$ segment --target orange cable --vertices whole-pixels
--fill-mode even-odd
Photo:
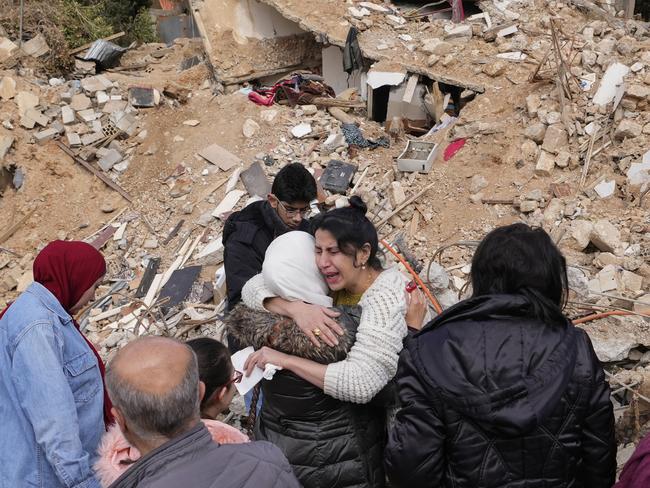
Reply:
[[[413,277],[416,282],[425,294],[428,297],[437,313],[437,314],[441,314],[443,310],[439,303],[435,297],[428,288],[423,282],[419,276],[402,256],[389,245],[385,240],[380,240],[381,244],[393,254],[406,268]]]
[[[577,319],[576,319],[571,322],[575,325],[581,324],[607,317],[612,316],[619,316],[638,315],[646,317],[650,316],[650,310],[645,310],[642,312],[633,312],[621,310],[614,310],[612,311],[602,312],[593,314]]]

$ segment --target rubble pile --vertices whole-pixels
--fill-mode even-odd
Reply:
[[[650,186],[650,40],[648,23],[625,19],[612,1],[476,1],[464,20],[450,18],[456,15],[384,2],[331,0],[326,11],[311,2],[264,0],[264,4],[332,45],[343,46],[350,27],[358,28],[361,50],[368,59],[368,87],[353,87],[352,75],[334,97],[316,97],[305,103],[253,103],[252,91],[289,79],[297,72],[313,76],[312,82],[328,84],[327,75],[298,69],[264,75],[264,81],[216,84],[205,58],[180,40],[170,46],[146,45],[125,54],[119,67],[101,73],[81,61],[67,79],[42,79],[16,62],[0,67],[0,183],[0,209],[12,215],[9,228],[0,238],[0,271],[0,294],[8,302],[31,283],[29,269],[36,250],[53,237],[83,239],[102,249],[109,264],[109,283],[100,288],[92,305],[80,315],[80,322],[106,358],[138,334],[163,334],[181,338],[205,335],[223,338],[224,285],[222,231],[228,215],[268,195],[273,176],[287,163],[303,162],[319,183],[318,201],[311,206],[313,213],[345,205],[352,194],[362,196],[378,229],[386,263],[413,269],[445,309],[470,294],[471,255],[480,238],[496,226],[521,221],[546,229],[567,257],[570,293],[566,313],[591,336],[597,355],[606,365],[617,408],[619,441],[633,444],[650,426],[650,377],[650,222],[647,191]],[[46,233],[50,213],[66,214],[65,200],[55,188],[86,177],[78,191],[88,203],[88,218],[72,214]],[[373,122],[373,107],[389,90],[387,110],[403,110],[400,115]],[[377,98],[369,96],[373,72],[389,85],[378,84]],[[35,173],[42,174],[49,183],[34,190]],[[413,124],[412,113],[426,113],[424,125]],[[0,38],[0,54],[16,51]],[[399,251],[404,261],[396,261],[391,250]]]

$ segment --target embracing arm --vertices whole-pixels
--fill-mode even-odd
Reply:
[[[15,349],[12,361],[12,374],[24,413],[32,425],[37,443],[44,453],[46,458],[62,485],[68,488],[99,488],[99,482],[94,478],[90,463],[90,453],[84,451],[81,442],[75,400],[63,370],[63,361],[52,324],[48,322],[38,322],[31,325],[20,337]],[[50,404],[49,399],[56,399],[56,405]]]
[[[324,382],[324,392],[332,397],[345,401],[356,403],[368,403],[395,375],[400,352],[403,346],[403,340],[407,332],[405,317],[406,305],[402,281],[396,278],[389,282],[381,283],[364,298],[361,304],[362,314],[355,341],[346,359],[327,366]]]

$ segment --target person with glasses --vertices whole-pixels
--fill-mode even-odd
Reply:
[[[200,404],[200,412],[201,418],[215,442],[222,444],[244,443],[249,441],[247,436],[232,426],[216,420],[218,415],[227,411],[235,392],[235,384],[241,381],[243,373],[235,370],[231,362],[230,353],[227,347],[219,341],[209,338],[196,338],[185,343],[194,351],[198,362],[199,379],[205,386],[205,392]],[[99,458],[94,468],[103,487],[107,487],[141,457],[139,451],[128,442],[117,425],[113,425],[104,436],[98,450]]]
[[[241,299],[241,291],[245,283],[251,278],[261,272],[265,254],[268,247],[275,238],[291,230],[308,230],[308,224],[305,219],[310,209],[310,202],[316,198],[317,188],[315,179],[301,163],[293,163],[282,168],[275,177],[270,193],[266,200],[252,203],[240,211],[233,213],[227,220],[224,226],[223,236],[224,254],[228,308],[230,311]],[[231,344],[229,339],[229,346],[232,353],[241,348],[237,345]]]
[[[227,311],[232,310],[235,305],[241,301],[241,291],[246,282],[262,271],[262,266],[267,248],[275,238],[292,230],[308,231],[309,226],[305,218],[309,211],[309,203],[316,198],[317,188],[315,179],[301,163],[294,163],[285,166],[278,172],[273,182],[271,191],[266,200],[252,203],[240,211],[233,213],[225,223],[222,238],[224,249],[224,266],[226,275]],[[250,344],[239,344],[236,338],[228,334],[228,348],[234,353]],[[253,397],[250,391],[244,398],[247,412]]]

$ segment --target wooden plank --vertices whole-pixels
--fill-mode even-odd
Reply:
[[[56,144],[68,155],[76,162],[98,178],[109,187],[117,192],[130,203],[132,203],[132,198],[128,193],[112,180],[100,172],[87,162],[77,157],[71,149],[59,141],[56,141]]]
[[[35,207],[29,211],[15,223],[8,228],[0,237],[0,243],[2,243],[11,237],[29,218],[33,215],[37,208]]]
[[[95,41],[93,41],[93,42],[85,44],[81,46],[70,51],[69,52],[70,55],[74,55],[85,50],[89,49]],[[119,38],[124,36],[126,33],[123,31],[104,38],[100,39],[106,41],[111,41]]]
[[[143,277],[137,290],[135,294],[135,298],[141,298],[145,296],[150,288],[158,269],[162,258],[150,258]]]

